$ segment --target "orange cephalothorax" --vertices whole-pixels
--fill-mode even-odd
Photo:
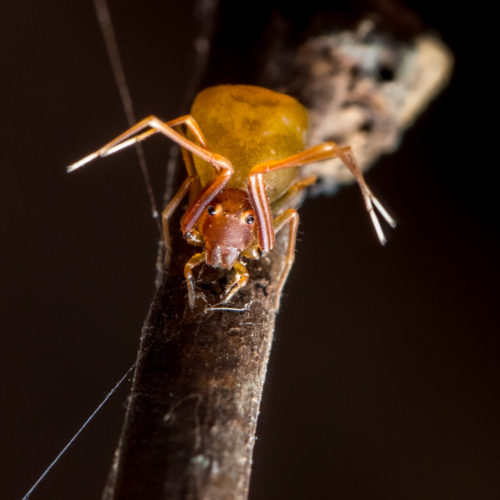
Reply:
[[[206,262],[209,266],[226,269],[231,269],[243,251],[256,242],[255,217],[248,195],[245,191],[234,188],[226,188],[213,199],[200,218],[197,227],[203,238],[205,244]]]

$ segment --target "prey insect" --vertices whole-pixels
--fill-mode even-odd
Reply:
[[[315,177],[300,177],[299,167],[306,164],[338,157],[352,173],[360,188],[366,208],[381,244],[387,242],[376,212],[393,228],[396,223],[368,186],[349,146],[341,147],[332,140],[306,149],[306,137],[308,125],[307,111],[297,100],[287,95],[256,86],[240,85],[220,85],[202,90],[193,101],[190,114],[165,122],[154,116],[147,117],[93,153],[67,168],[72,171],[99,157],[107,156],[158,133],[165,135],[181,147],[187,176],[177,193],[162,212],[162,223],[167,252],[169,248],[169,218],[189,192],[189,205],[181,220],[181,230],[184,238],[191,244],[202,248],[185,263],[184,273],[187,284],[189,307],[194,307],[196,297],[193,269],[203,263],[215,268],[234,271],[221,304],[227,303],[249,281],[249,274],[243,259],[258,259],[273,249],[276,234],[288,225],[289,233],[285,261],[277,286],[282,288],[293,262],[299,217],[295,208],[286,208],[288,200],[316,181]],[[182,125],[186,131],[179,130]]]

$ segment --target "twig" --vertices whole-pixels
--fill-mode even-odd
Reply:
[[[229,308],[209,307],[201,297],[194,312],[187,308],[186,289],[182,269],[192,250],[176,238],[169,275],[164,279],[151,307],[143,332],[137,370],[130,399],[123,433],[117,453],[111,479],[105,498],[246,498],[258,411],[274,328],[276,294],[269,286],[280,267],[280,259],[263,260],[250,266],[251,282],[234,300]],[[211,272],[200,287],[206,299],[214,305],[218,300],[222,285]]]

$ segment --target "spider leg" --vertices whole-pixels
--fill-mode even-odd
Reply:
[[[201,214],[211,201],[226,185],[233,173],[233,166],[227,158],[193,142],[156,117],[151,115],[138,123],[99,149],[69,167],[67,171],[72,171],[99,157],[107,155],[112,148],[122,145],[129,137],[139,133],[143,129],[149,127],[165,135],[186,150],[213,165],[218,175],[214,180],[203,189],[191,204],[181,221],[181,229],[184,235],[192,230]],[[187,120],[182,117],[174,125],[184,123],[197,124],[193,119]],[[196,125],[195,130],[199,130],[195,135],[204,142],[203,134]]]
[[[302,190],[316,182],[317,178],[316,176],[310,176],[305,178],[304,178],[297,181],[290,186],[285,193],[280,196],[277,200],[272,203],[271,207],[272,213],[278,213],[285,209],[287,206]],[[259,243],[254,243],[245,249],[242,253],[243,256],[250,259],[260,259],[260,248]],[[275,233],[277,232],[276,227],[276,218],[273,223]]]
[[[201,145],[201,149],[207,150],[205,139],[201,130],[197,123],[191,115],[185,115],[167,122],[163,122],[156,117],[151,115],[136,124],[96,151],[69,166],[67,170],[71,172],[79,168],[97,158],[107,156],[138,142],[140,142],[159,132],[162,132],[174,141],[184,147],[186,142],[196,147],[196,145],[174,130],[173,127],[182,125],[186,125],[193,133]],[[136,136],[129,139],[129,137],[139,133],[142,129],[151,127],[151,129]]]
[[[163,233],[165,245],[165,264],[167,262],[172,250],[170,243],[169,228],[169,219],[184,197],[190,189],[197,178],[189,176],[191,177],[186,178],[181,186],[175,195],[170,201],[165,208],[162,213],[162,221]]]
[[[359,186],[364,200],[366,209],[370,216],[372,224],[374,227],[380,242],[383,246],[386,242],[386,239],[376,213],[376,209],[379,213],[392,228],[396,227],[396,222],[383,205],[375,196],[367,184],[361,170],[358,165],[355,158],[351,147],[340,148],[334,142],[324,144],[333,144],[335,149],[342,150],[337,153],[337,155],[344,163],[353,175]]]
[[[172,127],[183,125],[187,126],[195,136],[201,146],[207,149],[206,141],[202,132],[199,126],[195,120],[191,115],[184,115],[184,116],[165,122],[166,125]],[[141,142],[159,132],[159,130],[154,128],[119,143],[112,147],[101,156],[108,156],[136,143]]]
[[[284,168],[297,167],[305,164],[337,157],[341,159],[351,172],[357,181],[362,193],[366,208],[381,244],[385,244],[386,240],[375,210],[376,208],[381,216],[393,227],[397,224],[381,203],[373,194],[367,185],[362,173],[356,162],[350,147],[341,147],[332,141],[329,141],[286,158],[267,162],[256,166],[251,169],[248,178],[248,188],[251,201],[255,211],[258,224],[258,239],[261,250],[265,253],[271,250],[274,245],[274,231],[269,200],[267,196],[264,180],[264,174]]]
[[[219,304],[226,304],[241,288],[245,286],[249,279],[249,274],[246,267],[244,263],[240,261],[236,261],[233,267],[235,271],[235,279],[229,285],[226,290],[227,293],[223,300]]]
[[[205,252],[199,252],[201,253],[194,254],[185,265],[184,270],[184,275],[186,280],[188,292],[188,301],[190,309],[194,308],[196,296],[195,292],[194,281],[192,271],[193,268],[201,264],[205,261]]]
[[[289,208],[275,218],[273,222],[273,227],[276,234],[287,224],[289,224],[289,234],[284,266],[277,281],[277,297],[279,297],[290,270],[294,261],[295,253],[295,248],[299,219],[298,213],[294,208]]]

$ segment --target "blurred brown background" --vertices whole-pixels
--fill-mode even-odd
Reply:
[[[380,162],[367,178],[401,221],[385,249],[378,246],[356,188],[345,188],[335,197],[310,200],[302,207],[297,259],[282,303],[259,427],[250,499],[492,499],[500,497],[500,380],[498,320],[498,262],[499,240],[493,172],[498,160],[487,133],[497,95],[490,73],[480,58],[488,44],[487,2],[453,8],[416,0],[410,3],[455,52],[457,66],[450,86],[405,137],[400,149]],[[20,498],[135,358],[140,328],[153,292],[157,234],[134,151],[117,155],[69,176],[63,168],[127,128],[91,0],[68,2],[51,0],[1,6],[2,70],[0,98],[3,117],[0,180],[0,312],[1,316],[0,381],[0,498]],[[109,3],[138,118],[154,113],[167,119],[187,112],[179,107],[193,59],[192,1],[142,2],[132,0]],[[91,499],[100,495],[121,426],[128,387],[123,387],[32,496],[36,499]],[[145,147],[157,198],[162,195],[168,144],[160,139]],[[235,37],[239,26],[259,16],[258,4],[246,4],[247,14],[234,17]]]

